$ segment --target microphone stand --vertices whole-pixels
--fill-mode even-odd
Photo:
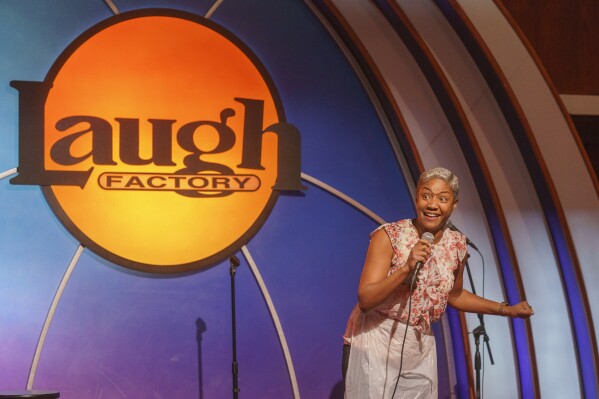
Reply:
[[[474,364],[476,372],[476,398],[480,398],[480,378],[481,362],[479,349],[480,337],[482,335],[487,348],[491,364],[494,365],[494,362],[489,342],[489,337],[486,332],[483,316],[483,314],[479,313],[477,314],[479,321],[480,325],[473,330],[473,334],[475,341],[475,347],[476,347]],[[467,272],[471,287],[472,293],[476,295],[476,291],[468,262],[468,259],[466,259],[465,267]],[[467,254],[467,258],[469,258],[470,254]],[[473,246],[477,251],[478,253],[478,249]]]
[[[231,290],[232,325],[232,352],[233,358],[232,365],[233,387],[233,398],[237,399],[239,391],[238,384],[238,368],[236,348],[236,327],[235,304],[235,279],[236,269],[240,264],[239,260],[234,254],[229,258],[230,264]]]

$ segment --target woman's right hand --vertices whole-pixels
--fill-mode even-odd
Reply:
[[[415,269],[418,262],[422,262],[423,264],[427,261],[431,254],[431,249],[432,245],[429,241],[424,239],[420,239],[412,248],[409,255],[405,265],[412,271]]]

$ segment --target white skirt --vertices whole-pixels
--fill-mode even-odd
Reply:
[[[438,398],[436,348],[434,336],[422,333],[410,326],[408,327],[403,356],[403,362],[401,374],[396,391],[393,397],[400,366],[403,337],[407,326],[396,320],[390,319],[375,311],[363,313],[358,310],[359,314],[355,315],[351,340],[351,349],[346,377],[345,399],[401,399]]]

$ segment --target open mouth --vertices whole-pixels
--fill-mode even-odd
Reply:
[[[431,220],[435,220],[441,217],[441,215],[440,214],[436,214],[428,212],[423,212],[423,214],[426,218]]]

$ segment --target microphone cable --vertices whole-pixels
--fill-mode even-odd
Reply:
[[[412,278],[409,291],[410,293],[408,301],[408,313],[406,325],[402,342],[400,357],[400,365],[398,374],[393,392],[391,399],[393,399],[395,395],[398,385],[399,380],[401,377],[401,373],[403,365],[403,356],[405,343],[408,331],[411,313],[411,306],[412,296],[414,285],[416,280],[417,272],[415,272]]]
[[[401,373],[403,365],[403,356],[406,338],[407,336],[411,313],[411,308],[412,296],[415,282],[418,274],[420,270],[426,262],[418,262],[414,271],[410,285],[408,303],[408,313],[404,335],[402,342],[401,348],[400,359],[400,365],[398,374],[393,392],[391,399],[393,399],[397,389],[399,380],[401,377]],[[429,232],[424,232],[420,238],[428,241],[432,245],[434,239],[434,235]]]

